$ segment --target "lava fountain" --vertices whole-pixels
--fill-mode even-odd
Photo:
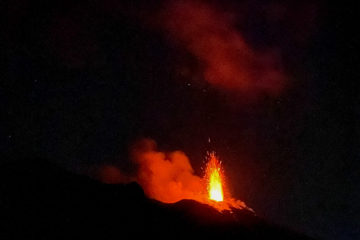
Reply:
[[[223,174],[221,166],[221,163],[217,158],[214,152],[211,152],[208,156],[208,161],[206,165],[205,175],[205,179],[207,182],[207,190],[209,199],[217,202],[221,202],[224,200],[223,183]]]
[[[251,208],[247,207],[245,203],[239,200],[232,198],[230,194],[227,190],[224,171],[222,166],[222,162],[218,158],[214,151],[207,154],[206,160],[207,160],[205,167],[205,173],[203,179],[205,183],[207,194],[206,198],[207,199],[200,201],[212,206],[220,211],[228,210],[232,213],[232,209],[246,209],[250,211],[255,212]]]

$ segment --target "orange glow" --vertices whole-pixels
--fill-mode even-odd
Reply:
[[[187,156],[182,151],[168,152],[161,152],[156,149],[156,143],[148,139],[139,142],[132,148],[132,158],[138,166],[138,171],[135,179],[141,185],[144,190],[145,194],[149,197],[165,203],[174,203],[184,199],[191,199],[211,206],[220,211],[236,209],[247,209],[252,211],[245,203],[239,200],[232,198],[229,192],[223,168],[215,152],[208,153],[203,177],[196,175]]]
[[[244,96],[255,96],[263,94],[278,95],[282,90],[286,77],[282,67],[281,56],[279,52],[273,49],[262,51],[257,50],[248,44],[241,32],[239,32],[235,18],[236,14],[222,10],[210,1],[194,0],[178,0],[176,1],[169,1],[163,12],[164,19],[162,20],[163,26],[173,41],[187,49],[198,61],[205,80],[214,87],[236,93],[240,93]]]
[[[213,152],[209,154],[208,159],[207,166],[206,164],[205,179],[207,180],[207,184],[208,196],[210,200],[215,200],[213,201],[221,202],[224,200],[223,187],[223,181],[222,174],[221,163],[216,157],[214,152]]]

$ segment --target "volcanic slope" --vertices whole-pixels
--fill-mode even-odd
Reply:
[[[233,210],[233,212],[220,212],[209,206],[192,200],[183,200],[173,204],[165,204],[146,197],[141,188],[137,183],[110,185],[101,183],[86,176],[78,175],[66,171],[47,161],[38,159],[28,159],[20,161],[13,162],[0,166],[0,239],[126,239],[135,239],[146,236],[146,239],[305,239],[312,239],[302,234],[281,227],[270,224],[246,210]]]

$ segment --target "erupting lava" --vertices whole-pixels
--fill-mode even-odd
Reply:
[[[207,179],[207,187],[209,199],[214,201],[221,202],[224,200],[223,185],[223,179],[222,174],[221,163],[216,157],[214,152],[211,152],[208,157],[208,161],[206,165],[205,176],[206,181]]]
[[[204,177],[207,193],[206,199],[200,201],[203,202],[214,207],[215,208],[220,211],[227,210],[232,211],[232,209],[247,209],[253,212],[253,210],[247,207],[244,202],[234,199],[230,195],[227,191],[224,173],[221,163],[215,153],[216,152],[211,152],[207,154],[207,160]]]
[[[179,151],[169,152],[161,152],[156,149],[156,144],[154,141],[145,139],[134,146],[132,154],[133,159],[138,165],[138,171],[136,181],[143,187],[145,194],[149,197],[165,203],[174,203],[184,199],[192,199],[212,206],[219,211],[237,209],[249,209],[244,202],[231,197],[221,162],[213,151],[207,154],[204,171],[204,175],[201,177],[195,174],[188,157],[184,153]]]

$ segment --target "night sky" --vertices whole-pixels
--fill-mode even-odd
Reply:
[[[360,239],[359,157],[358,94],[354,78],[356,74],[355,64],[358,60],[355,49],[354,5],[333,5],[324,1],[298,1],[291,3],[284,1],[208,1],[222,11],[230,10],[237,18],[236,27],[253,50],[275,49],[281,57],[285,78],[281,91],[275,94],[259,93],[254,96],[219,88],[206,81],[201,66],[192,52],[171,39],[156,20],[157,14],[168,1],[66,1],[39,1],[18,0],[7,2],[3,19],[0,50],[4,53],[0,95],[1,109],[0,162],[7,162],[22,158],[37,157],[48,159],[74,172],[91,175],[94,169],[105,164],[112,164],[131,174],[135,169],[128,156],[129,146],[143,137],[154,139],[162,151],[182,150],[188,155],[196,173],[200,174],[206,150],[215,150],[222,160],[234,196],[242,200],[259,215],[272,222],[281,224],[316,237],[327,239]]]

